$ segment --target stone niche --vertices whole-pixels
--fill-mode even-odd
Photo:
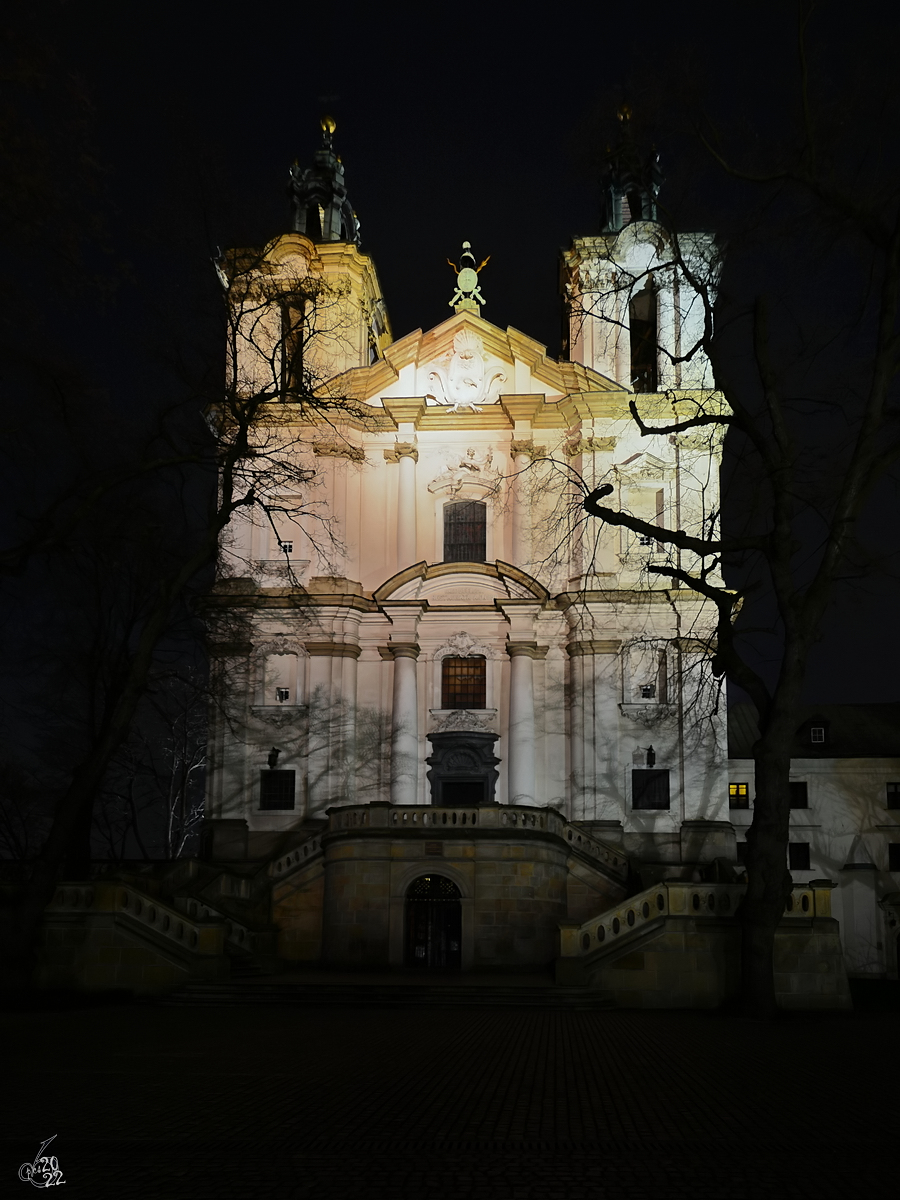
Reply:
[[[499,736],[493,733],[462,730],[428,734],[433,747],[432,753],[426,760],[430,768],[427,774],[431,790],[431,803],[436,806],[456,806],[465,807],[495,803],[495,794],[498,775],[496,767],[500,760],[494,756],[494,744]]]

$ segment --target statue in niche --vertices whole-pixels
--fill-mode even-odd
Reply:
[[[481,337],[472,330],[464,329],[455,334],[452,351],[445,354],[435,365],[428,378],[433,391],[425,397],[443,406],[452,406],[449,411],[457,412],[464,408],[479,412],[481,404],[497,402],[499,394],[499,387],[506,379],[505,373],[499,370],[488,376],[486,368],[487,359]]]

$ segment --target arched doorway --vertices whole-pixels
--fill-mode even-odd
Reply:
[[[462,923],[460,890],[449,878],[435,874],[417,877],[407,889],[405,905],[405,964],[411,967],[457,969],[461,966],[461,941]]]

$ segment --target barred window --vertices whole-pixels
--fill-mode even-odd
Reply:
[[[291,770],[265,770],[260,773],[260,810],[293,810],[295,803],[295,772]]]
[[[486,660],[482,655],[469,657],[445,657],[442,661],[442,689],[441,708],[446,709],[482,709],[486,707]]]
[[[669,774],[668,769],[641,769],[632,771],[632,803],[633,809],[668,809],[670,805]]]
[[[486,562],[486,504],[478,501],[458,501],[446,504],[443,509],[444,525],[444,562]]]

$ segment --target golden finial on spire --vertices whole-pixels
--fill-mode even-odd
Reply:
[[[330,136],[336,131],[336,123],[331,116],[326,115],[322,117],[320,124],[321,130]]]

